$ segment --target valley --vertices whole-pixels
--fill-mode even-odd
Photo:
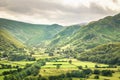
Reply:
[[[84,25],[79,24],[67,26],[64,26],[57,24],[48,25],[44,24],[33,24],[22,22],[0,18],[0,80],[120,80],[120,14],[119,14],[112,16],[108,16],[104,18],[97,21],[94,21]]]

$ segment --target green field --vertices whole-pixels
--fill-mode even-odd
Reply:
[[[1,63],[14,66],[18,66],[22,68],[27,64],[31,64],[35,62],[36,61],[14,61],[2,60],[4,61],[0,61],[0,63]]]
[[[75,60],[77,59],[68,59],[64,58],[66,59],[60,59],[56,62],[47,62],[45,66],[44,65],[40,71],[40,74],[44,76],[48,75],[46,76],[52,75],[56,75],[63,74],[70,71],[74,70],[78,70],[77,66],[82,66],[84,69],[87,64],[88,68],[94,68],[94,67],[97,63],[88,62],[84,61],[86,62]],[[60,69],[56,69],[56,65],[53,64],[62,64],[60,67]],[[98,64],[101,66],[106,66],[108,65],[102,64]],[[72,60],[72,64],[71,64],[67,61]]]
[[[25,68],[23,67],[27,64],[31,64],[35,62],[36,61],[14,61],[2,60],[4,61],[0,61],[0,63],[9,65],[14,66],[19,66],[21,68]],[[3,80],[2,72],[6,71],[15,70],[17,68],[13,68],[9,69],[0,69],[0,80]]]
[[[84,70],[85,69],[88,68],[94,70],[95,68],[96,70],[95,65],[99,65],[101,67],[105,67],[109,65],[104,64],[96,63],[85,61],[80,61],[76,59],[72,59],[64,58],[63,59],[59,59],[54,61],[46,62],[46,65],[41,67],[40,71],[39,72],[40,75],[47,78],[47,77],[52,76],[57,76],[63,74],[67,74],[65,73],[70,72],[74,70],[78,70],[78,66],[82,66]],[[8,64],[12,64],[12,66],[16,66],[17,65],[21,67],[23,67],[27,64],[31,64],[35,62],[36,61],[0,61],[0,63]],[[120,72],[115,72],[112,77],[108,77],[99,75],[99,79],[100,78],[99,80],[105,80],[103,79],[116,80],[120,80]],[[103,70],[107,70],[105,69],[109,70],[118,71],[118,68],[120,68],[120,67],[118,67],[116,68],[98,68],[96,69]],[[2,72],[12,70],[10,69],[0,69],[0,73],[1,77],[0,75],[0,80],[3,80]],[[96,75],[92,74],[91,74],[89,78],[86,80],[97,80],[93,78],[95,77],[94,76]],[[61,64],[60,68],[58,70],[55,64]],[[80,80],[80,78],[73,78],[73,80]],[[69,60],[72,60],[72,62],[70,65]],[[39,58],[41,57],[39,56],[38,56]],[[12,69],[13,71],[13,68]]]
[[[91,62],[83,61],[79,61],[75,59],[61,59],[55,62],[47,62],[45,66],[41,67],[44,68],[55,68],[56,66],[52,64],[62,64],[61,68],[63,69],[66,68],[68,69],[69,68],[77,69],[77,66],[82,66],[84,68],[87,64],[88,68],[93,68],[96,64],[102,67],[104,66],[108,66],[105,64],[100,64]],[[67,61],[72,60],[72,64],[71,64]]]
[[[71,72],[73,70],[78,70],[77,66],[83,66],[81,67],[86,68],[86,64],[88,69],[89,68],[93,70],[95,69],[95,66],[96,64],[100,66],[101,67],[105,67],[109,65],[96,63],[85,61],[79,61],[75,59],[68,59],[64,58],[66,59],[60,59],[56,61],[58,62],[52,61],[54,62],[47,62],[46,65],[41,68],[40,73],[41,75],[45,77],[58,75],[68,73],[66,72]],[[109,79],[110,80],[120,80],[119,78],[120,76],[120,72],[114,72],[112,77],[100,76],[102,75],[98,76],[101,78],[99,80]],[[107,70],[105,69],[109,70],[118,71],[118,68],[97,68],[100,70]],[[92,74],[87,80],[97,80],[93,78],[95,77],[94,76],[96,75]],[[56,65],[52,65],[54,64],[62,64],[59,69],[56,69]],[[80,78],[73,78],[73,80],[80,80]],[[71,64],[67,61],[72,60],[72,64]]]

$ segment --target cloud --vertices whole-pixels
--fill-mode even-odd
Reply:
[[[118,3],[118,1],[116,0],[88,0],[84,1],[80,0],[75,1],[73,0],[51,0],[53,1],[47,0],[0,0],[0,17],[11,19],[19,20],[27,22],[36,23],[45,24],[49,24],[56,23],[66,25],[74,24],[84,22],[88,22],[90,21],[99,19],[104,17],[108,15],[112,15],[117,13],[120,12],[120,6],[113,3]],[[106,1],[108,3],[103,3]],[[112,4],[112,8],[111,6]]]
[[[118,0],[111,0],[115,3],[118,3]]]

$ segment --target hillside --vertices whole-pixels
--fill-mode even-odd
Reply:
[[[17,51],[17,50],[21,48],[21,49],[25,47],[25,45],[19,41],[14,38],[14,37],[10,35],[10,33],[3,29],[0,29],[0,53],[1,55],[0,56],[8,54],[12,54],[12,53]]]
[[[102,63],[111,64],[119,64],[120,66],[120,42],[116,42],[118,43],[111,43],[98,46],[90,50],[84,52],[79,55],[78,59],[85,61],[89,61]]]
[[[64,28],[62,26],[57,24],[49,25],[44,25],[32,24],[21,22],[11,20],[3,19],[1,17],[0,22],[0,28],[3,28],[7,30],[15,37],[19,40],[26,44],[27,45],[32,45],[41,44],[42,42],[50,39],[60,31]]]
[[[53,47],[62,46],[62,44],[69,40],[70,40],[71,36],[75,34],[73,33],[75,33],[80,29],[80,25],[71,25],[73,26],[69,26],[67,27],[63,30],[54,36],[52,40],[51,39],[51,43],[47,46]]]
[[[1,41],[0,39],[1,43],[0,42],[1,46],[3,43],[4,45],[8,43],[9,44],[13,44],[15,46],[19,48],[25,47],[25,45],[21,42],[19,41],[15,38],[7,31],[4,29],[0,29],[0,37]]]
[[[71,48],[78,52],[81,52],[87,50],[85,49],[90,49],[102,44],[112,42],[120,42],[120,14],[118,14],[114,16],[109,16],[104,18],[97,21],[90,22],[89,24],[85,26],[81,26],[79,30],[75,33],[73,34],[75,35],[71,35],[69,39],[66,39],[66,41],[62,40],[64,41],[58,41],[57,45],[58,44],[59,44],[63,45],[60,47],[66,47],[67,45],[67,48]],[[61,42],[63,43],[58,43]]]

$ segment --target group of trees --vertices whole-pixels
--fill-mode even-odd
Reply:
[[[110,44],[102,45],[88,51],[81,53],[79,57],[78,58],[79,60],[88,61],[96,62],[101,63],[109,64],[114,65],[115,64],[120,65],[120,53],[119,55],[120,51],[120,43],[115,43],[117,44],[114,43],[112,44]]]
[[[113,73],[115,72],[112,70],[101,70],[101,71],[97,69],[96,68],[93,72],[93,74],[100,75],[101,74],[103,76],[112,76],[112,72]]]
[[[0,66],[0,69],[8,69],[13,67],[10,65],[4,64],[0,64],[1,68]]]
[[[28,55],[18,54],[13,54],[9,56],[8,59],[8,60],[13,61],[19,61],[24,60],[29,61],[33,61],[37,60],[33,57]]]
[[[75,78],[90,78],[88,77],[92,74],[95,74],[94,78],[97,79],[99,79],[99,75],[106,76],[112,76],[113,71],[111,70],[101,70],[103,71],[98,70],[84,69],[81,70],[83,71],[79,70],[74,70],[71,72],[67,72],[66,74],[62,74],[57,76],[49,76],[48,80],[64,80],[64,78],[69,78],[69,80],[72,80],[73,76]]]
[[[18,65],[14,66],[13,66],[9,64],[0,64],[0,69],[10,69],[14,68],[18,69],[20,67]]]
[[[29,76],[37,76],[39,73],[39,69],[40,71],[41,66],[45,65],[45,61],[44,60],[40,60],[38,61],[32,65],[27,66],[22,70],[18,72],[19,71],[16,71],[13,73],[9,75],[5,76],[4,75],[4,80],[21,80]]]
[[[54,58],[50,58],[42,59],[37,60],[34,64],[30,65],[32,64],[26,64],[26,65],[23,69],[19,70],[21,69],[17,70],[14,70],[2,73],[4,74],[2,75],[6,75],[4,77],[4,80],[24,80],[22,79],[27,80],[45,80],[45,78],[40,75],[39,76],[39,72],[42,65],[43,67],[45,65],[47,61],[53,61],[57,59],[55,56]]]
[[[11,70],[2,72],[2,75],[6,75],[11,74],[18,72],[19,72],[23,69],[22,68],[18,68],[15,70]]]
[[[83,69],[82,71],[80,70],[75,70],[70,73],[68,73],[70,72],[66,73],[66,75],[68,78],[70,77],[83,78],[87,78],[92,72],[92,70],[90,69]]]

